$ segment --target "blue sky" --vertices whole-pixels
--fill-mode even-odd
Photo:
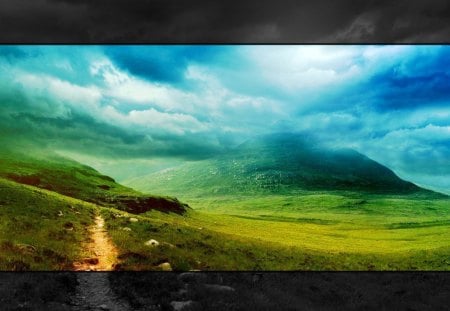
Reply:
[[[0,130],[7,136],[30,140],[89,159],[95,158],[99,166],[104,168],[141,163],[151,165],[165,161],[202,159],[242,142],[255,135],[281,131],[312,132],[324,143],[332,146],[353,148],[392,169],[400,176],[426,187],[450,193],[450,46],[412,46],[402,45],[370,46],[363,45],[351,46],[261,46],[166,46],[0,46]]]

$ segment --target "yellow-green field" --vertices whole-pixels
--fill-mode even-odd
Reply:
[[[411,251],[432,250],[450,247],[450,200],[426,200],[402,198],[383,198],[375,196],[367,200],[343,197],[338,195],[313,194],[298,197],[286,196],[269,196],[260,198],[214,199],[197,200],[190,204],[200,212],[192,215],[198,225],[215,231],[307,249],[328,252],[371,253],[380,254],[403,253]]]
[[[222,270],[448,270],[450,266],[450,219],[448,211],[450,207],[446,199],[392,198],[372,197],[362,202],[359,198],[337,195],[314,194],[310,196],[294,197],[279,196],[255,198],[226,198],[183,199],[194,208],[183,216],[150,211],[137,217],[140,221],[132,224],[126,216],[120,217],[111,216],[109,211],[104,211],[111,235],[124,256],[123,269],[156,269],[157,264],[166,261],[173,262],[181,269]],[[155,239],[162,242],[164,246],[152,249],[143,244],[149,239]],[[129,227],[131,231],[123,231],[123,227]],[[315,205],[317,209],[311,209],[310,205]],[[413,212],[407,213],[414,206]]]

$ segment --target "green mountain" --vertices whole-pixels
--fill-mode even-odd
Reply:
[[[51,191],[69,197],[107,207],[112,207],[136,214],[145,212],[153,209],[165,212],[173,212],[182,214],[188,206],[180,202],[176,198],[146,195],[117,183],[113,178],[101,174],[93,168],[63,157],[49,151],[30,150],[26,153],[9,149],[5,149],[0,152],[0,179],[5,179],[19,183]]]
[[[256,137],[221,155],[205,160],[187,163],[180,166],[160,171],[146,176],[129,180],[124,183],[137,189],[154,193],[201,195],[245,194],[268,193],[295,193],[301,191],[333,191],[337,190],[354,191],[365,191],[373,193],[396,193],[407,194],[417,192],[428,192],[412,183],[402,180],[390,169],[351,149],[335,149],[325,148],[320,146],[307,137],[296,134],[285,133]]]

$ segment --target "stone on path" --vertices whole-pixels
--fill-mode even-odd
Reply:
[[[172,268],[169,262],[165,262],[159,265],[157,266],[163,270],[161,271],[172,271]]]

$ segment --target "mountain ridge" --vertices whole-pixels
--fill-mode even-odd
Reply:
[[[171,195],[175,193],[191,193],[200,195],[271,193],[291,193],[301,191],[365,191],[375,193],[407,194],[418,192],[432,192],[400,178],[390,169],[354,150],[324,147],[315,142],[314,138],[292,133],[278,133],[269,135],[258,136],[243,143],[231,150],[212,158],[200,161],[186,163],[179,166],[156,172],[143,177],[128,180],[123,183],[143,191],[151,191],[155,193],[166,193]]]

